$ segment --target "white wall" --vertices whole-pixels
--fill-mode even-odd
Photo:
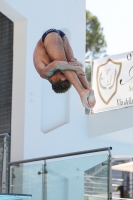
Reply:
[[[70,111],[69,122],[45,134],[41,130],[41,111],[42,107],[41,103],[42,99],[42,80],[37,73],[33,64],[33,53],[36,43],[46,29],[55,28],[59,29],[66,28],[70,30],[71,34],[71,44],[76,58],[84,62],[85,40],[85,0],[70,0],[72,1],[64,0],[27,0],[6,0],[6,2],[23,15],[27,20],[27,50],[26,73],[25,111],[24,118],[25,116],[24,135],[24,145],[23,147],[24,155],[20,154],[21,149],[17,149],[12,145],[12,152],[16,152],[11,155],[11,160],[31,158],[77,151],[109,146],[113,146],[113,154],[130,155],[132,154],[132,143],[128,140],[125,144],[124,140],[120,141],[121,137],[115,142],[114,137],[108,137],[104,136],[103,138],[100,136],[96,138],[90,139],[88,134],[89,132],[89,122],[88,116],[84,114],[85,112],[78,95],[74,88],[71,88],[70,93],[70,101],[67,102],[70,104]],[[60,116],[60,106],[55,104],[54,106],[57,107],[57,112],[52,113],[51,105],[47,105],[46,116],[44,112],[44,117],[52,117],[54,113],[56,117]],[[48,98],[53,99],[53,105],[54,103],[54,95],[53,91],[49,89],[48,83],[46,81],[46,95],[49,94]],[[12,137],[14,140],[18,133],[12,130]],[[130,130],[126,130],[127,134],[130,134]],[[122,137],[126,137],[123,131],[122,133]],[[60,102],[60,95],[57,96]],[[93,123],[97,124],[95,119]]]
[[[80,200],[84,199],[84,185],[85,171],[101,163],[106,161],[107,159],[107,155],[103,154],[102,155],[92,156],[94,157],[89,156],[81,157],[80,158],[63,160],[55,162],[47,162],[47,172],[48,170],[47,179],[47,183],[49,186],[47,189],[47,195],[48,199],[52,200],[53,199],[75,199]],[[64,198],[66,197],[66,193],[64,196],[65,191],[64,193],[65,190],[69,198]],[[59,198],[59,194],[61,196],[62,194],[62,198]],[[65,187],[64,188],[60,186],[64,186],[65,185]],[[105,190],[105,195],[107,194]],[[65,184],[63,184],[64,181]],[[56,192],[56,193],[54,192],[55,190]]]

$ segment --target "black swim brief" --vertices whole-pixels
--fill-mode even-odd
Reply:
[[[64,38],[65,34],[63,31],[54,29],[50,29],[46,31],[42,36],[42,41],[43,43],[45,38],[49,33],[54,32],[58,33],[62,38],[63,36]]]

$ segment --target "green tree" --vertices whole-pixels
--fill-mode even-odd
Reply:
[[[93,15],[88,11],[86,11],[86,47],[87,57],[85,58],[94,59],[99,58],[101,56],[105,56],[105,55],[107,44],[105,40],[105,36],[103,34],[103,28],[102,28],[100,23],[97,17]]]
[[[86,78],[89,84],[90,87],[91,85],[91,68],[89,67],[90,68],[86,67],[85,70]]]
[[[105,56],[107,44],[105,40],[105,37],[103,33],[103,28],[102,28],[100,23],[97,17],[93,15],[88,11],[86,11],[86,52],[85,59],[93,60],[94,59],[98,58],[102,56]],[[89,85],[91,85],[91,68],[86,63],[86,70],[85,68],[86,77],[88,81]]]

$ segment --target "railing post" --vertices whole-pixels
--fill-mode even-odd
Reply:
[[[130,174],[130,185],[129,183],[130,187],[130,198],[132,198],[133,196],[133,173],[131,171]],[[132,162],[133,160],[133,159],[131,157],[130,162]]]
[[[9,133],[4,133],[6,134],[0,134],[0,137],[3,137],[3,150],[2,154],[3,152],[2,161],[2,171],[1,184],[2,188],[1,191],[2,193],[6,193],[7,191],[6,186],[8,189],[8,183],[7,178],[8,180],[7,174],[10,173],[6,171],[8,171],[8,165],[9,159],[7,162],[7,158],[11,156],[7,155],[9,146],[7,144],[7,138],[11,136],[10,135]]]
[[[44,175],[43,173],[44,177],[43,175],[44,187],[44,195],[43,193],[44,197],[44,198],[42,199],[47,200],[47,165],[45,160],[44,162]]]
[[[2,193],[6,193],[6,152],[7,154],[6,150],[7,152],[6,143],[7,136],[5,135],[4,139],[3,150],[3,158],[2,171]]]
[[[111,160],[112,162],[111,157],[111,152],[109,149],[109,173],[108,186],[108,200],[112,200],[112,163]]]

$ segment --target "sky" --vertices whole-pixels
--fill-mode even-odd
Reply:
[[[133,0],[86,0],[86,9],[90,11],[93,15],[97,16],[104,30],[103,31],[107,44],[107,50],[106,54],[111,55],[122,53],[130,51],[133,51]]]

